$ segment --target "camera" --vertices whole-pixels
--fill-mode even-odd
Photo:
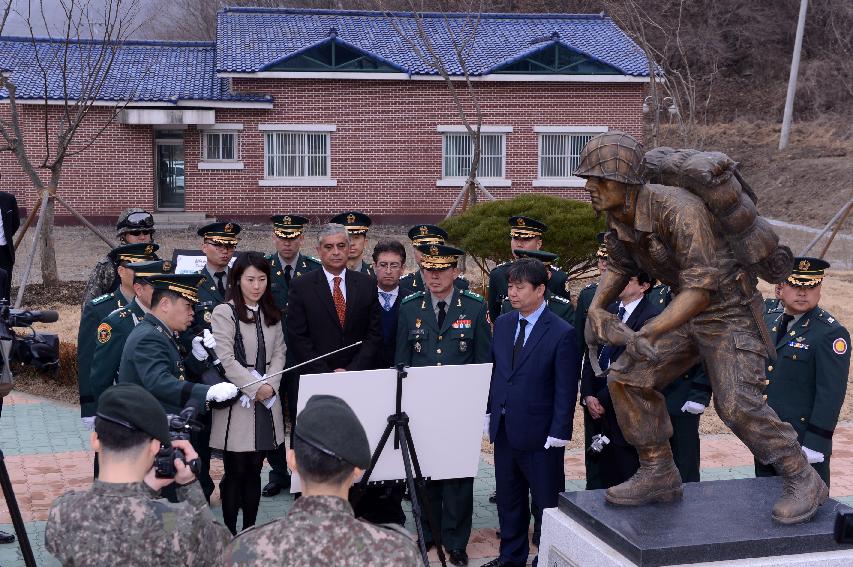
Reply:
[[[33,366],[39,370],[44,371],[55,370],[59,363],[59,339],[57,335],[37,332],[31,328],[33,323],[52,323],[58,321],[58,313],[54,311],[33,311],[9,308],[7,300],[3,300],[0,304],[0,341],[12,341],[11,350],[11,360]],[[29,328],[31,335],[24,337],[19,337],[11,330],[15,327]]]
[[[610,442],[609,438],[603,434],[596,434],[591,438],[591,442],[588,451],[593,453],[600,454],[604,449]]]
[[[162,445],[154,460],[155,477],[160,478],[174,478],[177,473],[174,461],[179,458],[197,476],[200,472],[200,463],[198,459],[193,459],[187,462],[184,452],[180,449],[169,445]],[[201,431],[201,426],[193,420],[197,410],[193,407],[187,407],[178,415],[171,414],[167,415],[171,440],[189,440],[192,431]]]

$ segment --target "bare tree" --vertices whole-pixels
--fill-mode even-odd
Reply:
[[[48,29],[44,3],[40,1],[35,10],[32,1],[23,17],[29,27],[34,56],[33,64],[40,79],[43,97],[39,105],[38,139],[25,137],[21,103],[17,95],[19,85],[15,69],[0,76],[0,87],[7,92],[8,112],[0,116],[0,138],[5,144],[0,150],[11,152],[39,195],[36,204],[24,226],[25,231],[38,212],[37,229],[15,304],[20,306],[39,240],[41,244],[41,263],[42,281],[47,286],[58,285],[53,229],[55,200],[112,247],[114,243],[102,234],[57,193],[65,161],[86,151],[111,124],[131,98],[113,107],[94,128],[80,128],[95,120],[92,110],[110,77],[117,51],[134,30],[133,23],[139,0],[109,0],[103,4],[103,9],[97,9],[85,0],[60,0],[65,20],[61,37],[51,38],[51,49],[38,49],[44,40],[36,38],[33,31],[38,21]],[[48,90],[58,80],[63,95],[60,100]],[[3,25],[11,10],[12,1],[8,0],[3,15]]]

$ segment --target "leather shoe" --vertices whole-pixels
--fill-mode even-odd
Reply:
[[[262,492],[263,497],[273,497],[279,494],[283,487],[275,482],[269,482],[263,487]]]
[[[482,567],[524,567],[524,563],[516,563],[503,560],[499,557],[483,565]]]
[[[0,544],[6,544],[13,543],[16,539],[15,535],[4,531],[0,531]]]
[[[463,567],[468,565],[469,558],[465,549],[448,549],[450,563],[457,566]]]

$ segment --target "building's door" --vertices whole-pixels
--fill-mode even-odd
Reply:
[[[155,142],[156,156],[157,209],[162,210],[184,210],[185,204],[185,170],[183,136],[182,132],[175,133],[158,132]]]

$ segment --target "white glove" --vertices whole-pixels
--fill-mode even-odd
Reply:
[[[696,415],[702,414],[704,411],[706,406],[703,405],[696,402],[688,401],[682,406],[681,411],[686,412]]]
[[[216,342],[215,338],[212,333],[209,329],[204,329],[203,334],[203,345],[209,349],[216,349]]]
[[[209,401],[223,402],[234,397],[238,394],[238,390],[235,385],[229,382],[222,382],[209,387],[206,396],[206,400]]]
[[[192,339],[192,355],[199,361],[203,361],[208,358],[208,354],[203,345],[204,339],[198,336]]]
[[[810,464],[820,463],[824,462],[825,458],[824,454],[820,452],[815,451],[803,446],[802,451]]]
[[[95,416],[89,417],[82,417],[81,420],[83,427],[88,431],[94,431],[95,421]]]
[[[252,399],[248,396],[246,394],[242,394],[240,397],[240,403],[242,407],[248,409],[252,407]]]
[[[544,447],[545,449],[554,448],[560,448],[565,447],[568,443],[568,441],[548,436],[545,443]]]
[[[484,418],[483,427],[483,434],[487,436],[489,436],[490,432],[490,414],[486,414]]]

